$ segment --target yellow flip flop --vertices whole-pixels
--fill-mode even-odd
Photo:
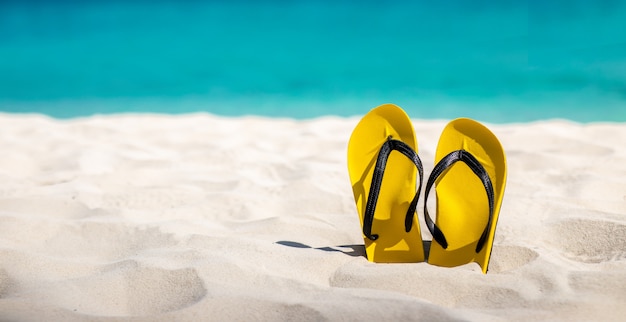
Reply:
[[[425,190],[424,213],[426,224],[433,237],[428,260],[430,264],[447,267],[451,267],[473,262],[479,263],[483,273],[487,272],[497,223],[506,183],[506,159],[502,146],[494,134],[482,124],[468,118],[461,118],[452,121],[445,127],[440,137],[435,156],[435,166],[428,180]],[[427,208],[427,197],[434,183],[436,187],[437,207],[436,222],[432,221]]]
[[[351,135],[348,146],[348,168],[355,201],[361,224],[368,261],[376,262],[417,262],[425,260],[420,230],[415,213],[423,176],[422,164],[417,154],[417,143],[411,121],[402,109],[392,104],[385,104],[373,109],[362,118]],[[419,178],[419,189],[416,194],[417,175]]]

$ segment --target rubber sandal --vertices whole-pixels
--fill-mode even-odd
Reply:
[[[429,177],[425,190],[424,211],[425,222],[433,238],[428,259],[429,264],[447,267],[452,267],[474,262],[478,263],[482,269],[483,273],[487,272],[497,223],[506,183],[506,159],[502,146],[493,133],[480,123],[466,118],[461,118],[452,121],[445,127],[440,137],[435,156],[435,166]],[[437,209],[436,219],[434,223],[428,211],[428,195],[434,183],[436,187]]]
[[[360,220],[368,260],[374,262],[417,262],[424,261],[424,253],[420,229],[415,214],[423,177],[422,165],[417,153],[417,143],[411,121],[402,109],[392,104],[384,104],[372,110],[364,116],[355,128],[350,138],[348,146],[348,168],[355,201]]]

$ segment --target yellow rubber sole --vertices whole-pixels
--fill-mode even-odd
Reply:
[[[489,206],[486,192],[482,182],[464,162],[456,162],[435,181],[437,215],[435,223],[445,235],[448,243],[446,250],[433,239],[428,260],[430,264],[447,267],[452,267],[474,262],[478,263],[485,274],[487,271],[493,245],[493,241],[505,188],[507,172],[505,155],[502,146],[494,134],[483,125],[471,119],[462,118],[451,121],[444,129],[440,137],[435,156],[435,165],[450,152],[462,149],[472,154],[486,170],[493,185],[494,191],[494,209],[492,221],[486,242],[480,251],[476,254],[476,245],[488,222],[489,212]]]
[[[405,232],[405,218],[409,205],[414,198],[417,186],[417,170],[414,164],[405,156],[397,152],[391,152],[388,159],[374,215],[371,231],[380,237],[374,241],[363,235],[367,257],[370,262],[393,263],[407,263],[424,261],[424,253],[420,229],[416,217],[409,232]],[[354,196],[362,228],[364,221],[364,215],[375,165],[379,150],[389,137],[400,140],[408,145],[417,153],[417,142],[412,124],[407,114],[400,108],[392,104],[386,104],[375,108],[365,115],[354,129],[348,144],[348,168]]]

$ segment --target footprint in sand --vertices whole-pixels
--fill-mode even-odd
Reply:
[[[47,297],[56,305],[85,314],[109,316],[143,316],[163,313],[177,310],[190,306],[205,297],[207,293],[203,280],[199,277],[195,269],[187,268],[171,270],[143,265],[132,259],[107,266],[95,276],[90,276],[57,283],[49,287],[54,297]]]
[[[582,262],[593,263],[597,263],[614,260],[619,260],[626,259],[626,225],[610,221],[591,220],[583,219],[572,219],[562,221],[551,226],[548,232],[547,239],[562,252],[564,256],[570,259]]]
[[[512,270],[527,264],[535,260],[538,256],[537,252],[525,247],[509,245],[507,246],[494,246],[492,251],[491,260],[489,266],[489,273],[495,273],[504,272]]]

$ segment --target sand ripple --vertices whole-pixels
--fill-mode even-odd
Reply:
[[[616,222],[585,219],[573,219],[560,222],[553,225],[550,231],[550,238],[554,245],[566,256],[571,259],[583,262],[594,263],[615,260],[622,260],[626,259],[626,224],[621,224]]]

